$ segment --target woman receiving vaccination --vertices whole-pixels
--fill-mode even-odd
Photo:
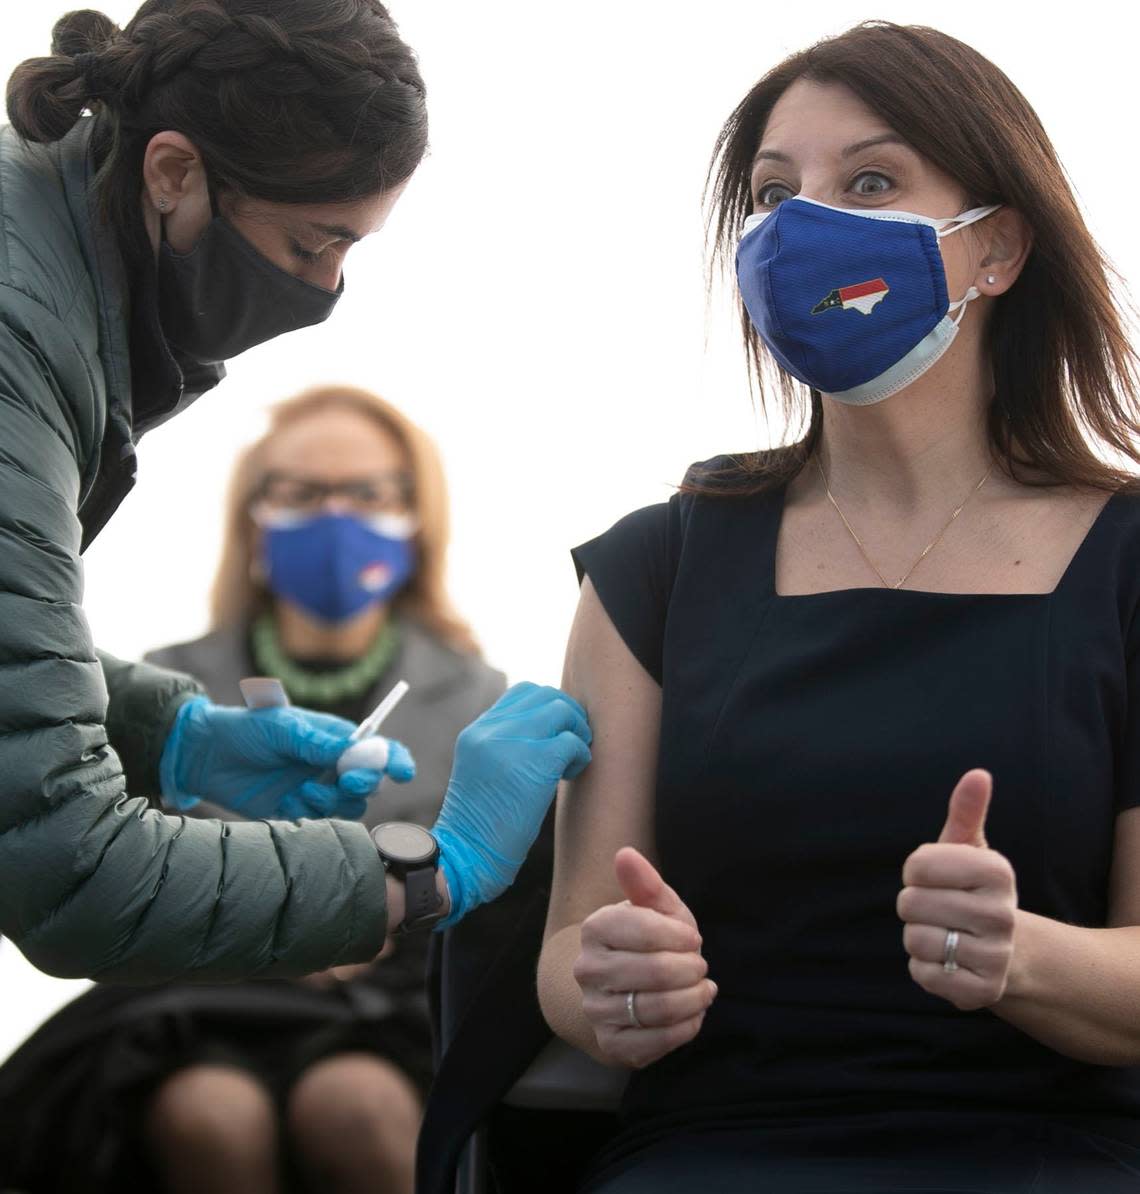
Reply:
[[[635,513],[575,554],[586,580],[567,658],[567,687],[588,705],[600,745],[595,762],[559,807],[557,863],[538,987],[553,1030],[608,1064],[633,1068],[619,1131],[587,1186],[600,1194],[688,1191],[918,1191],[1059,1194],[1135,1191],[1140,1175],[1140,526],[1136,365],[1101,258],[1038,118],[1008,78],[972,48],[931,29],[871,22],[790,57],[751,89],[722,130],[712,177],[712,228],[721,256],[735,265],[752,362],[803,420],[795,441],[771,453],[722,457],[694,468],[671,502]]]

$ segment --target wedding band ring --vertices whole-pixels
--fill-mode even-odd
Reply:
[[[944,949],[943,968],[945,972],[954,972],[958,970],[957,952],[960,938],[958,930],[950,929],[947,933]]]
[[[626,1000],[625,1000],[627,1016],[630,1026],[639,1029],[644,1028],[644,1026],[637,1016],[635,1005],[636,992],[631,991],[626,994]]]

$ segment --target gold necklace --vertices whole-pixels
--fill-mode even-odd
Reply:
[[[918,566],[937,545],[970,500],[982,487],[991,475],[994,467],[993,463],[959,506],[954,510],[949,519],[937,535],[924,549],[904,575],[894,584],[888,582],[869,555],[861,540],[833,496],[819,456],[817,454],[814,458],[825,488],[827,498],[835,509],[866,562],[878,577],[885,588],[897,590],[902,588]]]

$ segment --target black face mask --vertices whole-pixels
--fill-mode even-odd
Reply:
[[[269,261],[223,217],[214,217],[193,249],[185,255],[178,254],[163,240],[158,256],[158,295],[161,326],[168,341],[181,355],[202,363],[223,362],[282,334],[323,322],[332,312],[343,291],[343,284],[334,292],[296,278]]]

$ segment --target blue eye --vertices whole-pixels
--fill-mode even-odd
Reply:
[[[780,183],[770,183],[763,186],[759,189],[754,206],[758,208],[768,208],[773,207],[788,198],[794,197],[794,192],[787,185]]]
[[[890,189],[893,184],[889,177],[877,171],[867,171],[856,176],[851,189],[858,195],[869,196],[879,195]],[[882,185],[873,187],[869,189],[862,186],[863,180],[878,180]]]

